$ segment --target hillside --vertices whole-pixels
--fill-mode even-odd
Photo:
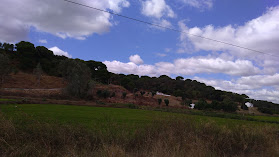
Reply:
[[[35,47],[32,43],[23,41],[16,44],[16,50],[3,47],[0,48],[0,52],[3,61],[1,78],[3,83],[2,87],[7,88],[49,89],[56,88],[61,88],[66,89],[62,92],[53,93],[51,94],[62,98],[99,99],[102,101],[110,103],[121,103],[126,102],[141,105],[149,105],[154,106],[158,103],[158,99],[162,99],[163,104],[165,100],[169,101],[170,106],[183,106],[188,107],[189,103],[196,102],[195,108],[202,110],[222,110],[228,112],[234,112],[238,110],[240,106],[245,108],[244,103],[248,101],[248,96],[241,94],[218,90],[212,87],[194,80],[184,78],[179,76],[174,79],[164,75],[158,77],[140,76],[131,74],[127,75],[108,72],[107,67],[101,62],[91,60],[87,61],[79,59],[71,59],[64,56],[58,56],[53,54],[53,52],[42,46]],[[270,102],[262,101],[250,100],[261,112],[270,114],[279,113],[279,105]],[[171,97],[150,96],[158,91],[171,96]],[[36,91],[32,91],[34,95],[41,95]],[[22,71],[15,76],[12,72]],[[127,98],[121,98],[124,93],[126,93]],[[48,90],[45,95],[51,95]],[[37,84],[38,80],[40,80],[40,84]],[[141,92],[146,92],[142,96]],[[98,84],[104,84],[99,87]],[[99,90],[99,96],[97,93]],[[110,95],[114,93],[114,96]]]

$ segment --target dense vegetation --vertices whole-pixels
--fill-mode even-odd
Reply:
[[[278,156],[279,151],[278,138],[278,127],[268,124],[238,120],[198,116],[160,112],[140,110],[109,108],[101,108],[81,106],[57,105],[18,105],[16,109],[14,105],[1,105],[0,120],[0,156],[89,156],[132,156],[219,156]]]
[[[6,68],[0,68],[1,80],[4,81],[5,76],[12,71],[17,72],[17,71],[34,72],[38,73],[38,67],[40,67],[43,72],[49,75],[63,77],[69,82],[67,92],[73,96],[84,98],[88,98],[88,92],[93,86],[95,81],[106,84],[113,84],[120,85],[133,92],[140,90],[142,91],[150,91],[153,96],[154,91],[159,91],[171,95],[182,97],[183,103],[181,104],[189,105],[190,100],[200,100],[196,107],[199,109],[203,109],[222,110],[230,112],[237,110],[237,105],[243,105],[247,100],[248,96],[235,93],[217,90],[210,86],[208,86],[195,80],[185,79],[183,77],[179,76],[173,79],[165,75],[158,77],[141,76],[130,74],[131,75],[115,74],[108,71],[106,65],[101,62],[94,61],[92,60],[86,61],[78,59],[71,59],[64,56],[58,56],[53,54],[53,52],[42,46],[35,47],[33,43],[22,41],[15,45],[6,43],[0,43],[0,61],[2,59],[0,67],[6,67]],[[270,102],[252,100],[259,109],[259,111],[270,114],[274,113],[278,113],[278,105]],[[214,100],[213,103],[209,104],[201,100]],[[104,97],[108,97],[106,91]],[[7,68],[7,65],[10,65],[11,68]],[[123,98],[125,98],[125,94],[123,94]],[[38,74],[38,79],[40,78]]]

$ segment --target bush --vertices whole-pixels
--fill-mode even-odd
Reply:
[[[169,104],[169,100],[168,99],[164,99],[164,101],[167,107]]]
[[[203,110],[209,107],[208,106],[208,105],[206,101],[204,100],[200,100],[195,104],[195,108],[199,110]]]
[[[222,106],[223,111],[228,112],[235,112],[237,109],[237,104],[236,103],[229,101],[231,102],[225,102]]]
[[[125,99],[127,94],[128,93],[124,92],[122,94],[122,98]]]
[[[156,96],[156,92],[152,91],[151,93],[153,98],[155,94]]]
[[[158,100],[158,101],[159,106],[162,102],[162,99],[160,97]]]
[[[246,110],[248,110],[248,107],[244,104],[242,104],[241,107],[241,109]]]
[[[142,97],[145,93],[145,91],[140,91]]]
[[[110,98],[115,97],[116,94],[114,93],[116,92],[112,92],[112,95],[111,93]]]

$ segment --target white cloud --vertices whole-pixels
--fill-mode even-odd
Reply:
[[[135,55],[133,55],[129,57],[130,62],[132,62],[136,64],[143,64],[144,63],[140,56],[137,54]]]
[[[53,51],[54,54],[60,56],[65,56],[69,58],[73,58],[72,57],[69,53],[62,50],[55,46],[56,47],[49,48],[49,50]]]
[[[258,68],[253,66],[252,62],[245,60],[228,61],[220,58],[206,57],[201,57],[183,58],[175,60],[173,63],[167,62],[160,62],[153,65],[136,65],[144,62],[140,62],[138,56],[129,60],[132,61],[128,63],[124,63],[117,61],[107,61],[103,62],[107,65],[109,71],[117,73],[137,74],[157,76],[162,75],[192,75],[200,73],[222,73],[230,75],[239,76],[245,76],[254,75],[260,72]],[[137,71],[142,69],[142,72]]]
[[[166,4],[165,0],[145,0],[147,1],[142,1],[142,11],[141,9],[142,14],[148,17],[151,17],[153,21],[156,25],[159,25],[165,27],[172,27],[172,24],[167,20],[164,18],[175,18],[176,16],[176,15],[169,5]],[[159,29],[162,30],[166,30],[163,28],[154,26],[150,26],[153,28]]]
[[[138,65],[132,62],[127,63],[123,63],[118,61],[104,61],[103,63],[107,66],[108,70],[109,71],[115,73],[133,74],[140,75],[140,76],[147,75],[152,76],[156,76],[156,72],[154,66],[150,65]]]
[[[212,79],[207,79],[196,77],[193,78],[208,85],[210,85],[220,90],[230,91],[241,94],[245,94],[249,96],[251,98],[258,100],[267,100],[275,103],[279,103],[279,99],[278,94],[279,96],[279,91],[278,89],[268,88],[259,87],[259,85],[255,85],[258,83],[248,85],[243,82],[237,81],[216,80]]]
[[[189,6],[201,9],[209,9],[213,7],[213,0],[180,0],[187,5],[189,5]]]
[[[40,42],[39,43],[45,44],[49,42],[46,41],[48,40],[42,39],[38,41]]]
[[[156,53],[157,56],[163,57],[168,56],[166,54],[162,53]]]
[[[174,12],[169,5],[166,4],[165,0],[147,0],[142,2],[142,14],[149,17],[152,17],[160,19],[161,17],[166,16],[171,18],[175,17],[175,13]]]
[[[278,61],[278,57],[270,56],[273,55],[279,56],[279,49],[278,45],[279,41],[279,5],[278,7],[270,8],[261,16],[247,22],[241,26],[234,26],[230,25],[223,27],[216,27],[212,25],[208,25],[202,28],[197,27],[189,28],[181,21],[179,23],[180,29],[187,33],[181,33],[180,38],[180,48],[177,52],[189,52],[191,53],[202,50],[211,51],[221,51],[230,53],[233,56],[237,58],[245,58],[254,61],[258,65],[264,68],[265,73],[269,74],[277,72],[279,65]],[[249,48],[271,54],[267,55],[242,49],[228,45],[207,40],[190,35],[191,34],[202,36],[218,40]]]
[[[279,74],[277,73],[273,75],[257,75],[253,76],[241,77],[237,82],[241,84],[244,84],[252,86],[256,88],[256,87],[261,88],[263,86],[274,86],[279,85]]]
[[[111,15],[103,12],[95,11],[91,9],[71,4],[64,1],[50,0],[46,1],[30,0],[1,0],[0,11],[0,40],[8,42],[13,42],[26,39],[29,33],[30,27],[34,27],[38,31],[47,32],[62,38],[69,38],[84,39],[89,36],[95,33],[101,34],[108,31],[112,25],[111,19]],[[118,13],[125,7],[129,7],[129,2],[126,0],[91,0],[89,1],[85,0],[81,0],[77,2],[87,5],[102,9],[110,9]]]

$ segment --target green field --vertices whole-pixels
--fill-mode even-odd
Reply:
[[[17,101],[14,99],[1,99],[0,97],[0,101],[4,101],[6,102],[13,101]]]
[[[64,124],[81,125],[90,128],[100,128],[105,126],[103,125],[110,125],[110,123],[116,124],[119,126],[127,128],[136,128],[144,126],[156,120],[159,120],[173,118],[178,118],[192,121],[197,123],[210,121],[220,125],[232,126],[237,125],[268,125],[262,122],[241,120],[235,119],[214,117],[210,116],[195,115],[179,113],[143,110],[138,109],[118,108],[95,107],[81,106],[64,105],[28,104],[19,105],[1,105],[0,108],[3,113],[8,117],[15,119],[20,119],[24,116],[29,116],[37,120],[45,122],[57,123]],[[259,119],[269,118],[270,119],[271,117],[253,116]],[[272,117],[273,119],[277,121],[279,117]],[[279,126],[279,125],[275,124],[267,124],[270,125]]]
[[[155,111],[140,109],[97,107],[65,105],[37,104],[12,104],[8,105],[0,105],[0,156],[109,156],[134,156],[138,157],[143,156],[200,156],[279,156],[278,133],[279,125],[274,123],[267,123],[256,121],[232,119],[235,115],[231,114],[226,118],[222,118],[210,116],[193,114],[201,114],[200,112],[188,113],[178,113]],[[257,116],[259,120],[265,118]]]

